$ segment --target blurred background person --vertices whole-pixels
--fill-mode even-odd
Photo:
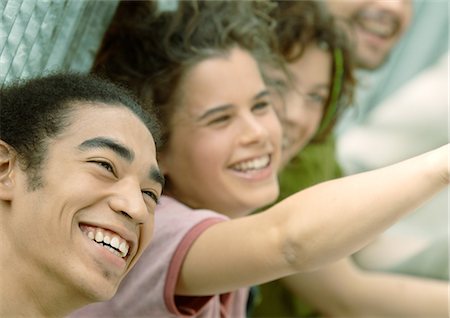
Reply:
[[[357,173],[385,166],[448,142],[448,40],[449,36],[448,1],[328,1],[327,5],[334,14],[350,21],[350,33],[355,40],[359,82],[354,105],[340,121],[336,132],[338,161],[345,175]],[[444,191],[415,212],[389,229],[370,245],[355,255],[355,259],[362,268],[416,275],[448,280],[448,192]],[[393,49],[391,53],[386,54],[388,43]],[[392,43],[398,40],[399,44],[394,47]]]
[[[351,102],[354,83],[352,76],[352,60],[349,52],[350,48],[340,29],[342,23],[338,24],[328,15],[318,1],[279,1],[275,16],[277,23],[276,33],[278,38],[280,51],[287,61],[291,79],[284,78],[279,74],[273,74],[273,81],[280,98],[277,103],[284,131],[283,156],[284,167],[279,174],[281,200],[295,192],[323,181],[340,177],[339,166],[335,163],[334,142],[332,134],[333,124],[346,107]],[[309,317],[318,315],[343,316],[364,316],[371,315],[387,317],[394,316],[446,316],[448,284],[399,276],[379,274],[360,270],[349,258],[343,260],[314,272],[298,274],[267,283],[252,289],[253,302],[249,303],[249,315],[255,317]],[[414,306],[407,305],[409,299],[421,299],[421,302],[414,302]],[[393,297],[397,298],[397,302],[391,302]]]

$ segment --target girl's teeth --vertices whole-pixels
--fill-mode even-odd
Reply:
[[[265,156],[260,158],[245,162],[235,165],[235,169],[242,171],[252,170],[261,169],[265,167],[269,164],[270,159],[269,156]]]

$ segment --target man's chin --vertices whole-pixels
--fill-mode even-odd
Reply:
[[[100,289],[100,285],[87,287],[81,292],[84,292],[87,300],[88,305],[89,304],[91,303],[107,301],[114,297],[118,289],[118,284],[115,286],[110,285],[106,286],[102,286]]]
[[[386,55],[382,57],[357,57],[356,60],[356,68],[365,70],[370,71],[374,71],[380,68],[384,65],[386,64],[389,59],[389,54]]]

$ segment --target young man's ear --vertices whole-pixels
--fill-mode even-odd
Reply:
[[[17,158],[16,153],[13,148],[6,143],[2,140],[0,140],[0,200],[9,201],[12,199],[12,196],[14,184],[14,168]]]

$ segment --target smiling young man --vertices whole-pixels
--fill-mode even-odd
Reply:
[[[0,91],[0,239],[2,243],[0,251],[1,273],[0,316],[52,317],[65,315],[86,304],[111,298],[125,274],[129,271],[150,241],[153,229],[153,213],[162,189],[163,179],[157,166],[155,140],[159,134],[157,126],[124,91],[107,82],[85,75],[53,75],[15,84]]]

